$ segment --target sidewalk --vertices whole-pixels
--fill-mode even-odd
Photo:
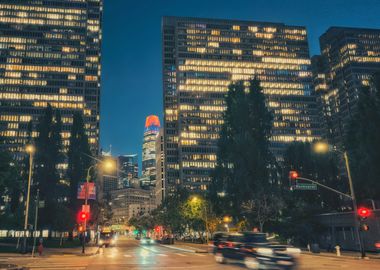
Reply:
[[[340,257],[337,256],[335,252],[327,252],[313,253],[303,250],[302,251],[301,255],[318,256],[328,257],[335,258],[341,258],[348,259],[346,258],[353,259],[360,259],[360,254],[359,252],[347,251],[342,251]],[[370,259],[380,259],[380,254],[374,253],[368,253],[367,251],[366,256]]]
[[[86,246],[85,250],[85,254],[82,254],[82,247],[68,248],[44,248],[42,257],[43,256],[66,255],[88,256],[90,256],[95,255],[98,250],[98,246]],[[14,252],[10,252],[0,253],[0,258],[22,257],[31,257],[31,253],[30,252],[26,254],[22,254],[16,251]],[[35,257],[39,257],[38,252],[36,247],[35,253]],[[31,247],[28,248],[31,250]]]

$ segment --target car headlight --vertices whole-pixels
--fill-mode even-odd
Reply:
[[[264,255],[273,255],[273,250],[269,248],[258,248],[256,249],[257,253]]]
[[[154,243],[155,242],[152,238],[152,240],[150,240],[150,243]]]
[[[289,247],[287,248],[286,249],[286,253],[290,254],[288,255],[298,256],[301,254],[301,249],[297,248]]]
[[[104,242],[103,240],[99,240],[99,244],[101,245],[105,243]]]

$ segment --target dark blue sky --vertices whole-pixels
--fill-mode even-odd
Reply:
[[[307,26],[311,55],[320,53],[318,37],[331,26],[343,26],[380,28],[380,0],[228,0],[104,0],[103,33],[103,42],[102,59],[103,65],[101,107],[101,146],[107,151],[112,144],[112,154],[118,154],[137,153],[141,159],[141,148],[145,117],[150,114],[158,114],[162,120],[161,42],[161,19],[164,15],[233,19],[275,22],[282,22],[286,24]]]

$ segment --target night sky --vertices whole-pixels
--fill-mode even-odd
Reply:
[[[112,154],[118,155],[123,154],[137,153],[141,160],[141,148],[145,117],[150,114],[158,114],[162,123],[161,39],[161,16],[181,16],[277,22],[292,25],[307,26],[311,55],[320,53],[318,37],[331,26],[342,26],[380,28],[380,0],[227,0],[104,0],[102,66],[101,123],[101,145],[103,149],[108,151],[112,144]]]

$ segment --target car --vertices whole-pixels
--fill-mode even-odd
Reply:
[[[150,245],[155,244],[155,240],[150,238],[151,237],[143,237],[142,239],[141,237],[140,243],[143,245]]]
[[[239,233],[231,233],[224,239],[219,242],[215,251],[215,258],[216,262],[221,263],[233,262],[242,263],[249,269],[267,269],[288,270],[295,269],[297,265],[297,261],[296,257],[289,254],[284,250],[276,250],[266,238],[266,234],[262,233],[244,232]]]
[[[115,235],[111,232],[100,232],[98,244],[101,248],[103,246],[107,247],[112,246],[116,244],[116,239]]]
[[[212,241],[209,242],[209,252],[215,254],[216,251],[218,246],[221,242],[225,241],[229,233],[225,232],[215,232],[212,237]]]

